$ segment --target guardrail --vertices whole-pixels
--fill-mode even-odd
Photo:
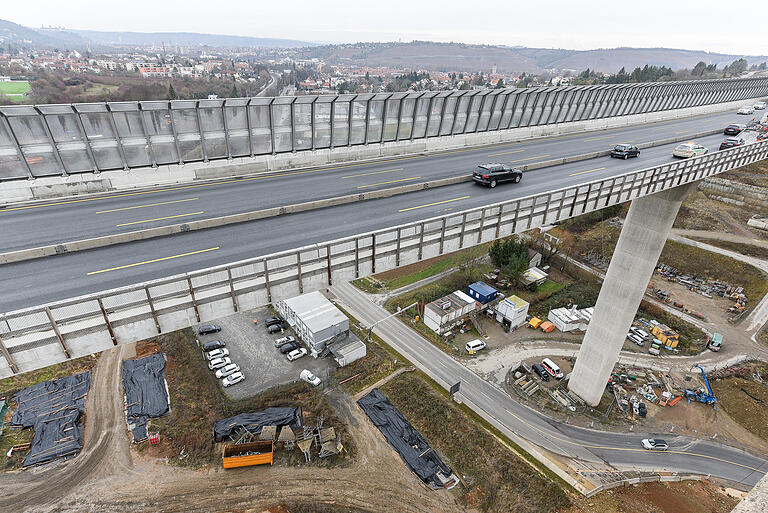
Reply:
[[[13,105],[0,107],[0,181],[138,168],[242,157],[299,152],[496,131],[634,115],[745,100],[768,95],[768,78],[756,78],[648,83],[456,91],[237,98],[224,99],[94,103],[63,105]]]
[[[516,199],[350,237],[344,238],[180,275],[0,315],[0,349],[5,357],[0,363],[0,377],[45,366],[70,358],[98,352],[118,344],[131,342],[245,310],[259,307],[295,295],[324,288],[338,280],[348,280],[405,265],[572,217],[706,178],[768,157],[768,140],[682,161],[674,162]]]

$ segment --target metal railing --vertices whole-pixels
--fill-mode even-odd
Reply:
[[[0,377],[41,367],[66,359],[100,351],[121,343],[127,343],[214,319],[242,310],[257,308],[298,294],[327,287],[337,280],[348,280],[405,265],[517,233],[706,178],[768,157],[768,140],[683,161],[679,161],[438,217],[317,244],[225,265],[0,315],[0,349],[6,358],[0,359]]]
[[[768,77],[717,80],[577,86],[338,95],[96,103],[61,105],[16,105],[0,107],[0,181],[137,168],[293,152],[449,136],[642,114],[750,99],[768,95]]]

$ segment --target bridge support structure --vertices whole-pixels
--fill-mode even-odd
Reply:
[[[569,389],[593,407],[599,403],[622,347],[683,200],[698,184],[694,182],[633,200],[626,218],[596,303],[595,308],[568,384]]]

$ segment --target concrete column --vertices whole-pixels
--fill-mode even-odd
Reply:
[[[599,403],[628,332],[664,246],[683,199],[696,188],[696,182],[633,200],[624,224],[596,303],[595,309],[568,384],[569,389],[594,407]]]

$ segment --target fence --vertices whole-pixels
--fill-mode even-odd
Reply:
[[[203,270],[0,315],[0,348],[5,357],[0,363],[0,377],[41,367],[66,359],[97,352],[117,344],[131,342],[270,303],[302,293],[327,287],[338,280],[348,280],[398,267],[527,230],[695,181],[768,157],[768,140],[682,161],[675,162],[447,215]]]
[[[148,167],[170,164],[294,152],[486,132],[665,111],[750,99],[768,95],[768,78],[741,79],[459,91],[329,95],[325,96],[265,97],[223,99],[96,103],[64,105],[0,106],[0,181]]]

